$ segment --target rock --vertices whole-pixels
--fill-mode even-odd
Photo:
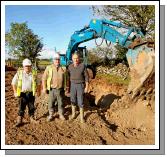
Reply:
[[[125,109],[129,108],[128,107],[128,105],[125,105]]]
[[[112,68],[105,67],[101,66],[97,67],[97,73],[107,74],[111,74],[124,78],[122,79],[126,79],[128,74],[128,67],[127,69],[126,65],[124,65],[120,63],[121,64],[119,64],[116,66]]]

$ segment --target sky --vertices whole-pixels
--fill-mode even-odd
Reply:
[[[86,25],[88,25],[90,21],[93,17],[93,12],[90,5],[6,5],[5,8],[5,32],[9,31],[10,29],[10,25],[13,21],[14,22],[20,23],[27,22],[28,28],[32,29],[34,33],[35,34],[36,34],[41,38],[44,45],[42,54],[40,52],[42,58],[47,58],[54,53],[55,48],[56,46],[56,50],[62,52],[60,53],[65,53],[69,43],[71,35],[76,31],[82,29]],[[87,48],[95,47],[94,41],[90,41],[79,45],[82,46],[87,46]]]
[[[70,41],[70,38],[74,32],[82,29],[85,25],[89,25],[91,19],[96,18],[102,18],[97,16],[93,16],[93,12],[90,5],[105,5],[103,4],[112,5],[116,5],[116,3],[120,5],[119,1],[112,1],[108,2],[98,1],[99,2],[89,1],[83,3],[87,3],[82,5],[83,1],[79,2],[72,3],[63,2],[63,4],[59,4],[59,1],[52,4],[49,2],[38,2],[36,1],[31,3],[26,1],[22,2],[15,1],[12,5],[11,2],[5,5],[5,32],[10,31],[10,23],[15,22],[20,23],[27,22],[28,28],[32,29],[34,33],[41,38],[44,45],[43,50],[44,51],[40,53],[42,58],[51,58],[54,52],[55,54],[55,49],[61,53],[66,53],[67,48]],[[82,43],[78,46],[87,46],[87,50],[88,49],[96,47],[95,41],[91,40],[92,41]],[[123,5],[131,4],[135,4],[132,2],[122,1],[121,4]],[[134,3],[138,3],[143,5],[143,2],[137,1]],[[98,39],[98,43],[100,43],[102,39]],[[8,56],[5,52],[5,58],[8,58]],[[148,2],[149,5],[153,3]]]

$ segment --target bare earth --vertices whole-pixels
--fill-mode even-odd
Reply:
[[[109,84],[103,79],[95,79],[91,81],[89,92],[85,97],[85,116],[86,124],[80,124],[79,117],[79,110],[78,112],[78,116],[72,121],[69,120],[69,115],[71,115],[71,109],[69,97],[65,97],[64,100],[65,115],[66,121],[60,121],[56,110],[53,121],[49,122],[46,121],[48,115],[47,106],[47,95],[42,95],[35,100],[36,111],[35,115],[39,123],[40,124],[33,124],[29,122],[27,108],[24,119],[24,124],[19,127],[15,127],[18,109],[17,99],[14,98],[11,84],[11,81],[16,71],[7,71],[5,75],[5,122],[5,141],[6,145],[16,145],[20,144],[27,145],[155,145],[155,124],[154,101],[150,102],[147,99],[145,100],[139,98],[137,101],[132,101],[129,96],[125,94],[127,87],[125,86],[113,84]]]

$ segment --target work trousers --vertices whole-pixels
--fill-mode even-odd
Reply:
[[[54,105],[57,105],[58,103],[58,112],[61,114],[63,114],[64,110],[63,109],[63,102],[64,90],[62,87],[61,89],[51,88],[51,90],[49,92],[49,102],[48,107],[49,113],[54,113]]]
[[[23,117],[25,112],[26,106],[26,105],[28,106],[28,110],[29,116],[34,116],[35,108],[34,104],[35,100],[35,97],[34,97],[32,92],[28,92],[26,93],[21,93],[19,99],[18,97],[19,105],[19,110],[18,115]]]
[[[83,108],[83,103],[84,91],[84,87],[85,87],[84,83],[75,83],[71,82],[71,83],[70,98],[71,102],[73,105],[77,105],[78,104],[80,108]]]

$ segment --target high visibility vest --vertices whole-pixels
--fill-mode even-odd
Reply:
[[[20,96],[22,88],[22,84],[23,74],[23,69],[19,69],[18,72],[18,76],[17,91],[17,96]],[[37,70],[34,70],[33,68],[32,73],[32,88],[33,96],[35,96],[36,89],[37,85],[36,81],[37,77]]]
[[[52,65],[50,65],[47,67],[48,71],[47,84],[47,90],[50,90],[51,88],[51,83],[53,72]],[[64,87],[66,87],[66,81],[67,75],[68,74],[64,73]],[[66,68],[67,67],[61,67],[64,72]]]

